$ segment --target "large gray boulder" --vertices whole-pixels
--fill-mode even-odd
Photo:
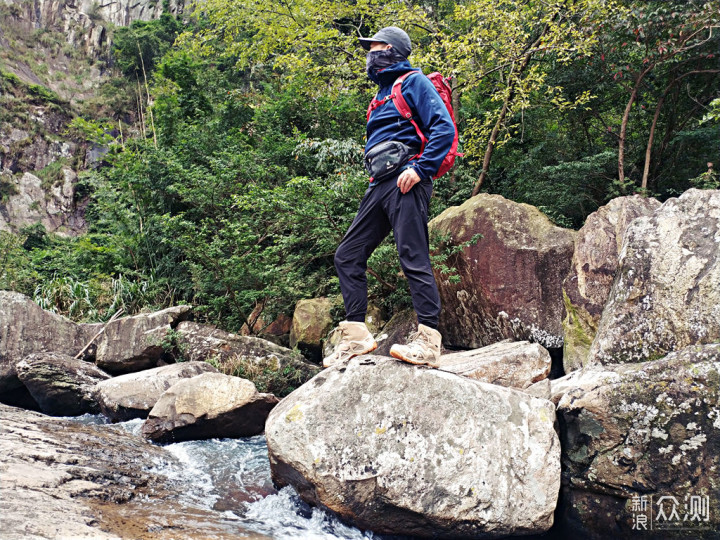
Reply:
[[[554,225],[535,207],[510,201],[498,195],[481,194],[470,199],[460,206],[449,208],[429,223],[430,232],[442,240],[440,251],[463,245],[461,252],[450,256],[445,265],[455,268],[460,281],[456,283],[435,269],[435,275],[443,307],[439,329],[447,346],[462,348],[480,348],[509,338],[514,341],[527,340],[537,342],[548,348],[557,348],[563,346],[563,327],[564,309],[562,283],[569,271],[574,245],[574,232]],[[483,237],[473,243],[479,233]]]
[[[551,369],[551,358],[547,350],[537,343],[524,342],[504,342],[473,350],[446,354],[441,356],[438,365],[441,370],[497,385],[520,389],[525,389],[534,383],[547,378]]]
[[[553,396],[558,402],[557,409],[562,441],[564,503],[560,511],[560,528],[571,538],[606,538],[609,530],[614,538],[638,538],[638,516],[643,513],[646,526],[683,526],[685,538],[716,538],[720,525],[717,496],[720,488],[720,344],[689,347],[658,360],[635,364],[597,366],[576,372],[553,383]],[[678,517],[674,524],[667,520],[657,521],[661,497],[674,497],[677,503]],[[701,520],[691,519],[691,498],[703,501],[709,496],[708,516],[703,513]],[[660,531],[657,538],[671,537],[668,531]],[[641,500],[646,500],[646,508],[640,512]],[[664,513],[670,515],[670,507],[666,505]]]
[[[16,365],[18,376],[45,414],[56,416],[74,416],[86,413],[97,413],[101,411],[93,395],[97,383],[109,379],[110,375],[104,372],[91,363],[58,353],[35,353],[28,356]]]
[[[208,372],[217,372],[216,368],[207,363],[201,362],[184,362],[120,376],[96,384],[94,395],[104,415],[114,422],[129,420],[135,418],[146,418],[162,394],[173,385],[183,379],[190,378]]]
[[[551,527],[560,485],[559,441],[553,427],[555,413],[553,404],[516,391],[443,372],[404,364],[385,357],[366,355],[351,359],[347,364],[326,369],[277,405],[268,418],[266,432],[273,481],[281,486],[291,484],[305,501],[328,508],[347,521],[379,533],[441,538],[485,538],[544,532]]]
[[[98,325],[79,325],[62,316],[44,310],[29,298],[17,292],[0,291],[0,397],[7,392],[23,386],[14,367],[29,354],[43,352],[57,352],[74,356],[89,342],[98,330]]]
[[[195,377],[179,381],[164,392],[151,411],[142,428],[143,435],[154,442],[175,442],[215,438],[235,438],[257,435],[263,432],[266,419],[272,408],[279,402],[273,394],[259,393],[253,383],[247,380],[218,373],[205,373]]]
[[[608,299],[618,266],[619,255],[628,225],[638,217],[650,215],[661,205],[656,199],[635,195],[615,199],[588,216],[584,225],[578,232],[570,272],[563,285],[565,297],[566,317],[563,322],[564,332],[563,364],[566,373],[576,370],[587,363],[590,347],[595,336],[602,312]]]
[[[689,345],[720,342],[720,190],[704,190],[691,189],[678,198],[670,199],[650,216],[637,218],[628,228],[619,261],[619,268],[599,324],[597,334],[591,346],[589,359],[591,363],[609,364],[646,361],[663,357],[669,352],[681,349]]]
[[[192,307],[188,305],[171,307],[157,312],[121,318],[107,324],[104,332],[98,339],[96,362],[99,367],[112,374],[121,374],[139,371],[159,366],[164,355],[171,355],[177,339],[173,332],[179,322],[189,317]]]

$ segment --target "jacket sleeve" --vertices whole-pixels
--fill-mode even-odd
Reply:
[[[440,96],[430,80],[420,73],[407,78],[403,83],[402,94],[414,114],[414,118],[428,140],[421,157],[416,161],[411,163],[418,173],[421,179],[432,178],[437,172],[445,157],[451,149],[455,134],[455,127],[448,111]]]

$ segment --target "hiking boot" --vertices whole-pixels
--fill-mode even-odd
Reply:
[[[417,332],[410,335],[409,341],[406,345],[394,344],[390,350],[390,355],[395,358],[405,362],[417,365],[427,365],[437,369],[440,356],[441,346],[441,334],[436,330],[422,324],[419,324]]]
[[[377,343],[367,328],[364,322],[356,322],[344,321],[339,324],[337,331],[340,332],[340,340],[333,353],[323,359],[323,367],[326,368],[336,364],[344,362],[356,356],[368,353],[374,351],[377,347]]]

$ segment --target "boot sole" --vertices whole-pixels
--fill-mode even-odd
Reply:
[[[377,342],[375,342],[373,346],[363,352],[357,353],[355,353],[348,357],[347,360],[335,362],[331,364],[328,365],[327,366],[323,360],[323,368],[328,368],[338,364],[339,363],[343,362],[348,361],[353,358],[360,355],[367,354],[376,350],[378,346]]]
[[[400,353],[391,350],[390,355],[394,358],[406,363],[414,365],[422,366],[426,366],[437,369],[439,364],[426,361],[422,361],[410,359],[403,357]]]

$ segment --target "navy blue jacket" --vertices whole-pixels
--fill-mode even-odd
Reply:
[[[380,87],[376,99],[381,100],[389,94],[396,79],[408,71],[418,71],[418,75],[410,75],[402,84],[402,94],[413,113],[413,117],[428,141],[421,157],[407,165],[414,167],[421,180],[434,177],[445,157],[450,150],[455,136],[455,127],[448,111],[437,91],[429,79],[406,60],[379,71],[377,77]],[[421,142],[413,125],[406,119],[402,118],[395,105],[389,101],[371,112],[367,127],[367,137],[366,152],[379,143],[391,140],[399,141],[419,150]]]

